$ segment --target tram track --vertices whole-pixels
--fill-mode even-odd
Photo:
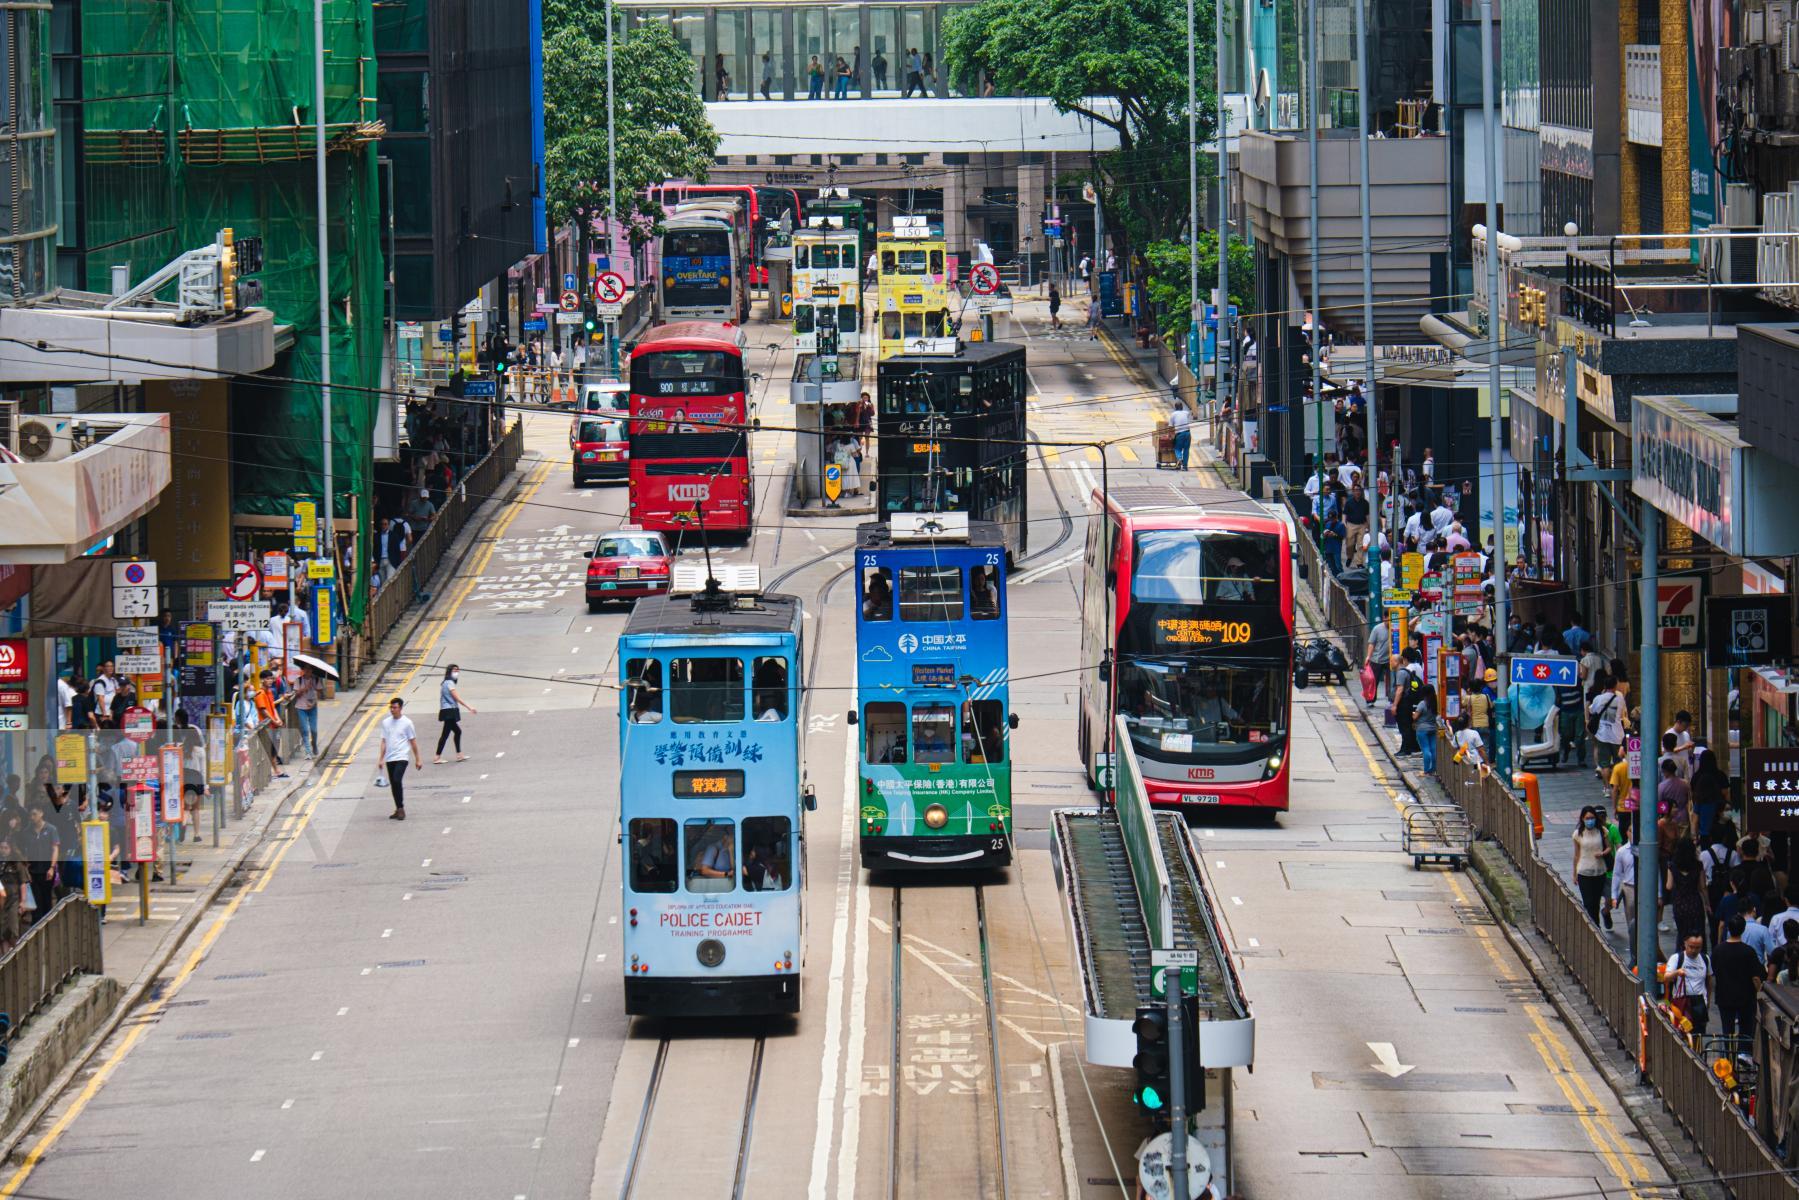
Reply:
[[[892,1200],[933,1193],[933,1181],[922,1177],[920,1155],[930,1154],[933,1169],[960,1181],[957,1192],[1006,1200],[1010,1197],[1010,1169],[998,1006],[994,991],[990,937],[983,885],[970,888],[973,905],[974,954],[966,955],[934,947],[938,932],[924,942],[952,963],[978,965],[979,981],[957,979],[941,964],[920,953],[927,989],[942,992],[932,980],[944,981],[963,996],[978,995],[984,1012],[986,1087],[972,1073],[975,1064],[967,1052],[953,1049],[973,1039],[971,1034],[953,1029],[955,1014],[913,1013],[907,1002],[907,980],[903,965],[909,952],[903,907],[907,887],[892,888],[891,931],[892,944],[887,1177],[886,1196]],[[942,1023],[943,1031],[917,1039],[934,1047],[923,1066],[907,1055],[908,1030],[914,1020],[927,1026]],[[960,1120],[974,1141],[962,1147],[940,1134]],[[901,1096],[915,1096],[917,1113],[908,1112]],[[951,1067],[948,1090],[940,1090],[944,1065]],[[953,1103],[971,1091],[976,1094],[973,1105]],[[972,1154],[968,1161],[955,1162],[959,1150]],[[914,888],[922,898],[942,893]],[[982,1130],[983,1116],[993,1124],[990,1130]],[[930,1119],[918,1114],[934,1109]]]
[[[1057,537],[1047,546],[1026,555],[1018,560],[1018,566],[1049,556],[1073,535],[1074,521],[1056,485],[1055,472],[1051,469],[1040,437],[1034,433],[1029,433],[1029,439],[1036,447],[1044,480],[1057,507],[1060,531]]]
[[[671,1194],[668,1180],[650,1181],[658,1161],[647,1152],[654,1138],[658,1100],[665,1084],[674,1071],[690,1065],[689,1059],[699,1059],[708,1078],[716,1080],[718,1040],[663,1037],[658,1043],[629,1150],[619,1190],[619,1200]],[[765,1052],[765,1037],[758,1035],[752,1040],[736,1144],[737,1148],[730,1193],[732,1200],[742,1200],[748,1187],[750,1154]],[[675,1052],[677,1043],[690,1047],[689,1051]],[[683,1161],[676,1171],[685,1173],[689,1165]],[[670,1057],[682,1059],[671,1070]],[[723,1091],[715,1087],[709,1095],[725,1095]],[[742,1045],[742,1040],[730,1040],[726,1045]]]

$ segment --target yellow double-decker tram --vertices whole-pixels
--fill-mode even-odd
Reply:
[[[957,340],[951,314],[946,258],[946,243],[940,227],[932,228],[924,217],[895,217],[893,230],[878,233],[876,250],[878,259],[878,350],[881,361],[900,354],[955,354]]]

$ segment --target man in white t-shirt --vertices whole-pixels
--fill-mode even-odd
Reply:
[[[72,728],[72,707],[76,696],[76,692],[70,680],[71,672],[65,671],[57,676],[58,706],[58,728],[64,730]]]
[[[391,785],[395,808],[389,819],[405,820],[403,778],[409,763],[422,771],[423,763],[413,722],[403,714],[403,701],[396,696],[389,703],[389,716],[381,721],[380,726],[386,781]]]

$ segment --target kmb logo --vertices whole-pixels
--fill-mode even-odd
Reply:
[[[28,677],[28,643],[23,639],[0,640],[0,683],[24,683]]]

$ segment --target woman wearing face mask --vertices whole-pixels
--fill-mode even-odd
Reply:
[[[1574,856],[1574,874],[1583,905],[1590,919],[1597,925],[1600,918],[1600,907],[1607,872],[1605,835],[1600,827],[1599,811],[1590,806],[1582,808],[1573,836]]]
[[[439,718],[442,727],[433,760],[435,764],[443,764],[442,753],[447,742],[454,736],[457,761],[466,761],[467,756],[462,751],[462,731],[460,725],[461,708],[466,707],[471,714],[479,711],[462,699],[456,689],[459,682],[459,665],[450,663],[440,686]]]

